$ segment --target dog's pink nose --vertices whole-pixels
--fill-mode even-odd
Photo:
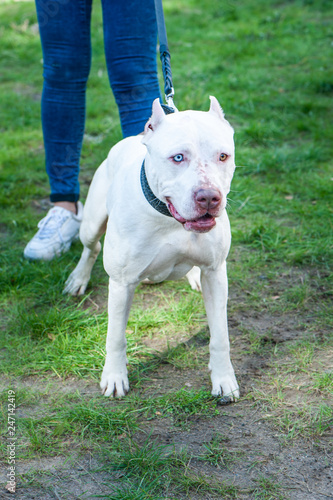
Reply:
[[[221,194],[218,190],[214,189],[199,189],[195,195],[195,199],[197,204],[202,208],[207,210],[208,211],[210,209],[214,209],[218,208],[221,203],[222,198]]]

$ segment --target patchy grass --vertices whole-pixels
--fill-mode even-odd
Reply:
[[[139,446],[135,443],[130,443],[128,447],[124,449],[120,459],[114,464],[114,471],[124,471],[127,481],[114,492],[109,498],[115,499],[164,498],[171,486],[175,494],[188,497],[195,494],[202,498],[207,498],[207,495],[220,496],[226,499],[234,499],[238,497],[238,489],[234,486],[225,482],[221,483],[209,481],[207,477],[195,474],[191,471],[190,464],[191,458],[185,453],[177,454],[172,450],[149,439]]]
[[[237,451],[230,451],[228,448],[228,442],[230,441],[227,437],[218,435],[214,435],[208,443],[204,443],[204,447],[206,450],[203,455],[199,456],[198,459],[209,463],[213,465],[218,468],[223,467],[228,468],[243,456],[245,452]]]
[[[23,249],[49,205],[40,119],[40,98],[42,86],[42,57],[33,2],[7,0],[0,3],[0,31],[2,63],[0,90],[2,108],[0,162],[0,236],[0,280],[1,448],[6,464],[8,437],[8,390],[15,390],[18,487],[22,498],[110,498],[115,499],[182,498],[296,499],[303,495],[317,500],[331,494],[328,475],[332,413],[332,205],[332,133],[332,4],[326,0],[285,2],[266,0],[232,2],[200,0],[164,0],[178,109],[208,109],[208,95],[217,96],[236,132],[237,167],[228,202],[233,241],[228,261],[231,351],[243,398],[236,405],[222,406],[211,395],[207,368],[209,336],[202,298],[184,281],[137,289],[127,330],[131,392],[124,401],[109,401],[98,394],[98,383],[103,363],[106,326],[107,277],[98,258],[87,296],[80,300],[61,295],[65,280],[80,256],[80,243],[73,244],[71,252],[51,262],[30,263],[22,258]],[[104,57],[101,8],[97,2],[93,12],[93,63],[88,87],[86,131],[82,154],[81,179],[83,201],[94,170],[121,136],[118,114],[109,86]]]

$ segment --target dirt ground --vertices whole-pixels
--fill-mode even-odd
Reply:
[[[224,481],[250,493],[240,493],[239,499],[253,499],[286,498],[292,500],[324,500],[333,497],[332,453],[332,434],[326,432],[324,436],[313,439],[304,436],[286,440],[262,404],[250,396],[268,378],[269,356],[249,352],[241,327],[253,328],[262,338],[263,343],[268,342],[272,345],[291,342],[304,333],[305,318],[296,318],[293,314],[273,317],[263,314],[246,312],[242,315],[230,315],[229,324],[232,358],[243,396],[248,395],[236,403],[224,406],[218,406],[219,414],[211,418],[189,417],[187,426],[177,427],[167,418],[157,419],[143,424],[134,439],[144,442],[151,431],[151,439],[162,445],[173,445],[176,451],[187,450],[192,457],[188,465],[190,472],[211,477],[220,482]],[[25,474],[33,471],[37,472],[31,485],[27,484],[14,495],[1,490],[0,499],[18,498],[18,500],[89,499],[99,494],[99,499],[111,494],[118,474],[111,475],[102,470],[103,460],[97,453],[78,454],[74,451],[66,457],[61,456],[20,462],[17,466],[17,474]],[[189,387],[195,390],[203,387],[209,389],[210,383],[208,370],[180,369],[168,364],[164,364],[150,376],[142,393],[161,395],[168,391]],[[211,465],[196,458],[205,451],[204,445],[211,442],[217,434],[223,437],[223,443],[233,457],[242,457],[225,466]],[[52,382],[52,391],[62,393],[77,389],[86,396],[95,395],[98,390],[97,384],[70,380]],[[207,354],[208,328],[205,326],[187,338],[172,339],[173,345],[183,343]],[[266,479],[280,485],[279,496],[255,496],[253,489]],[[167,347],[167,339],[153,338],[148,341],[151,348],[161,352]],[[27,387],[45,388],[46,380],[29,378],[19,383]],[[328,370],[333,364],[328,352],[327,359],[320,360],[321,366],[326,365]],[[300,395],[291,390],[288,397],[291,403],[296,403]],[[5,483],[6,468],[2,468],[0,482]],[[3,378],[1,386],[8,387],[8,380]],[[192,494],[189,498],[204,498],[198,494]],[[219,497],[207,495],[207,499]]]

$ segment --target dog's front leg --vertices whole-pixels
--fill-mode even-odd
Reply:
[[[212,390],[212,395],[221,395],[228,396],[233,400],[239,398],[239,390],[230,358],[230,351],[227,321],[227,308],[228,287],[226,267],[226,261],[218,270],[212,271],[202,271],[201,278],[202,289],[210,331],[210,356],[209,369],[211,370]]]
[[[125,332],[131,305],[135,289],[135,285],[122,285],[114,281],[110,277],[109,284],[108,311],[108,327],[106,345],[106,357],[100,385],[105,396],[122,397],[129,391],[129,385],[127,373],[126,342]]]

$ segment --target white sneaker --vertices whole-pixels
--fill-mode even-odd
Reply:
[[[53,207],[47,214],[38,224],[39,231],[35,235],[28,243],[24,250],[24,257],[28,259],[39,260],[50,260],[59,255],[68,251],[73,240],[77,239],[79,235],[79,230],[83,212],[83,206],[81,202],[77,202],[77,215],[68,210],[58,206]]]

